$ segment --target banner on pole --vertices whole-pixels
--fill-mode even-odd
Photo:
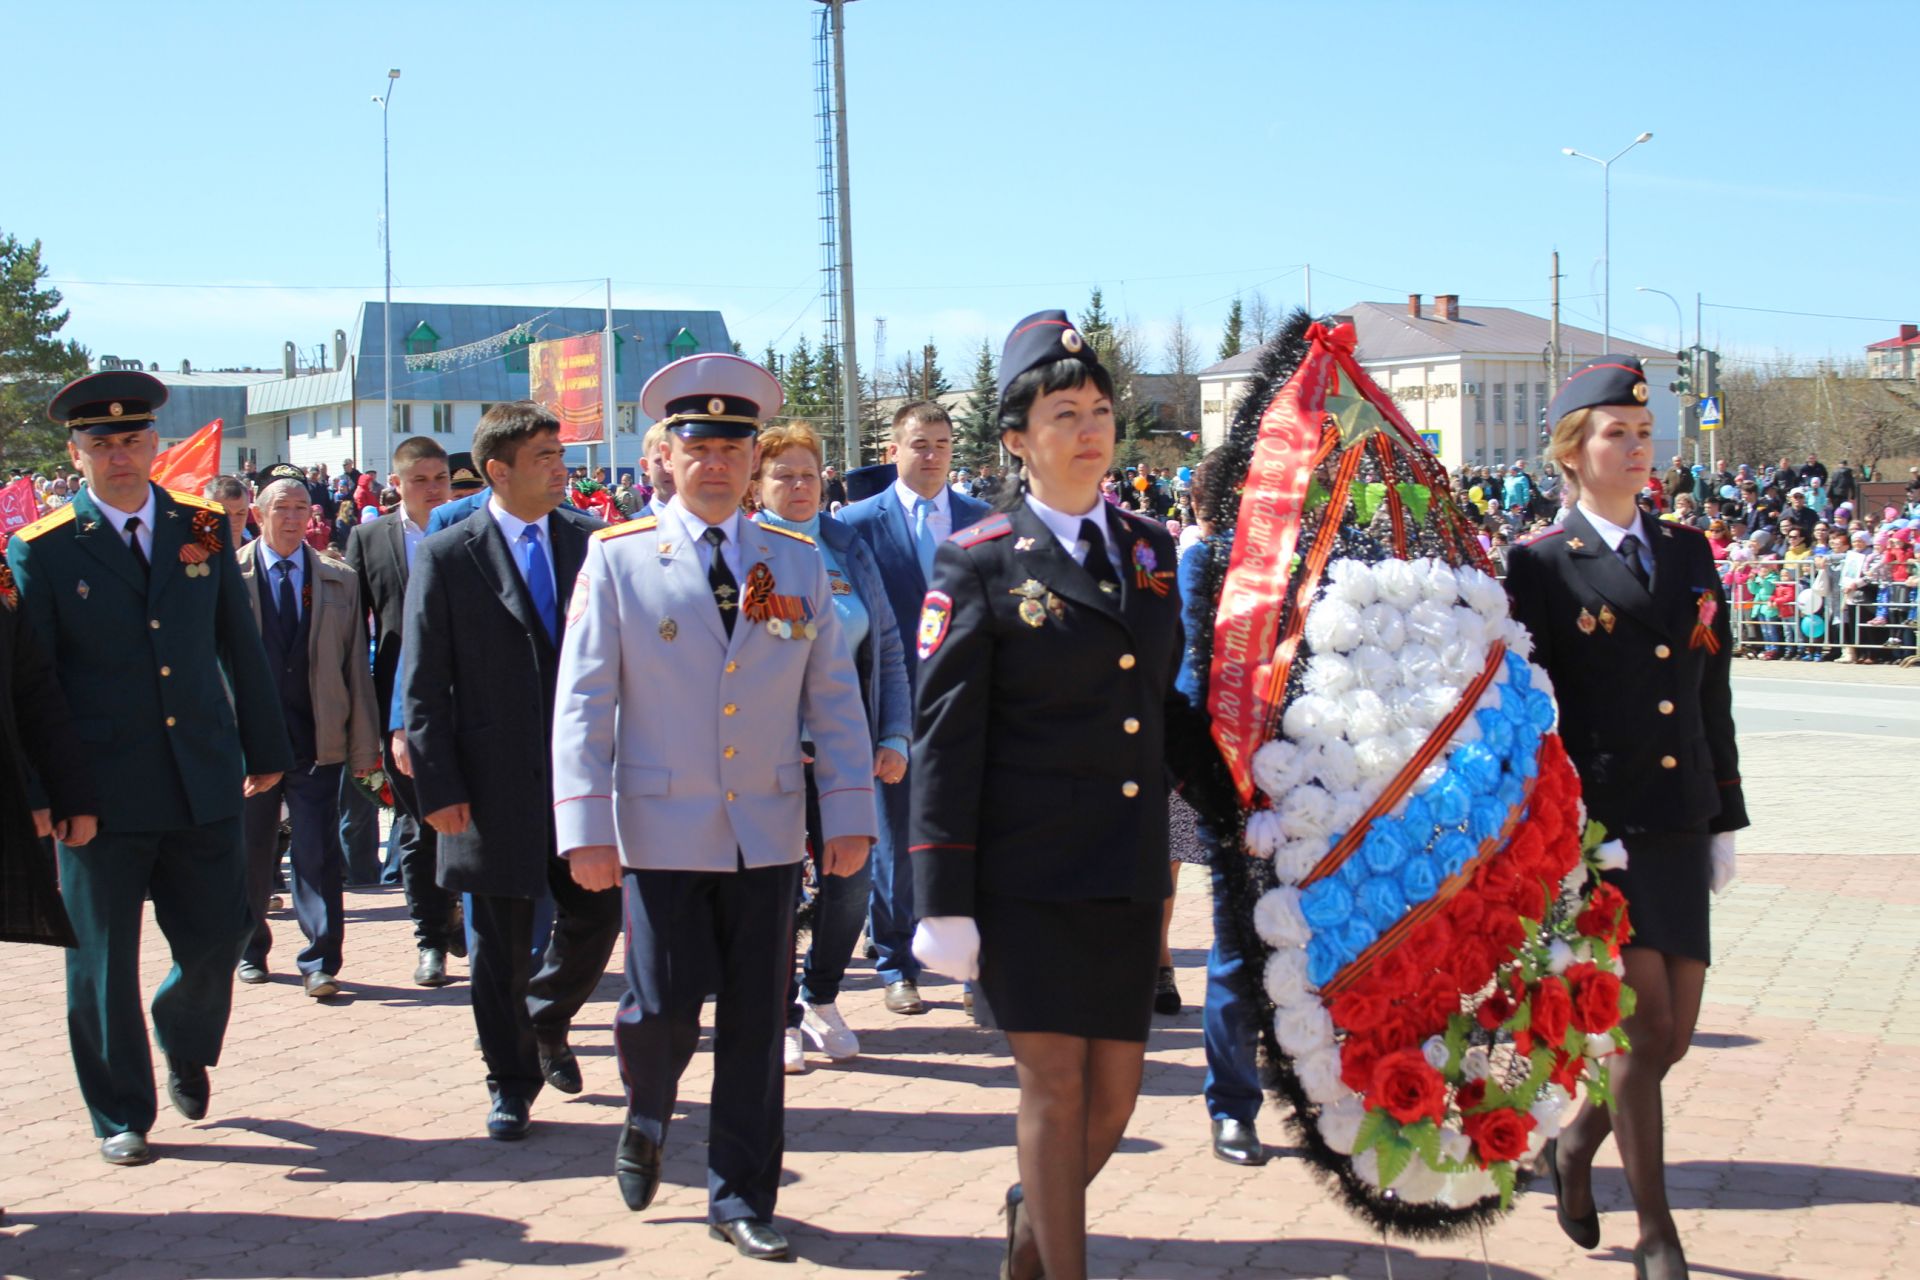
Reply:
[[[39,518],[40,510],[32,478],[23,475],[0,489],[0,549],[3,549],[14,532]]]
[[[565,444],[599,443],[605,439],[601,384],[602,334],[592,333],[534,343],[530,351],[530,398],[552,412],[560,421],[560,441]]]
[[[216,418],[192,435],[157,455],[151,467],[150,478],[164,488],[199,496],[208,482],[221,472],[219,464],[224,419]]]

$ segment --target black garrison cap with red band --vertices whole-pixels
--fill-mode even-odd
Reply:
[[[1016,325],[1005,342],[998,372],[998,396],[1003,401],[1011,385],[1020,375],[1036,367],[1063,359],[1077,359],[1091,367],[1099,367],[1100,361],[1091,343],[1071,322],[1064,311],[1050,310],[1030,315]]]
[[[1645,407],[1650,397],[1645,373],[1638,357],[1620,355],[1603,355],[1577,369],[1561,387],[1548,406],[1547,421],[1549,425],[1557,423],[1568,414],[1580,409],[1613,406]]]

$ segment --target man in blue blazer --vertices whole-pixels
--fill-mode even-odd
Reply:
[[[918,401],[905,405],[894,414],[890,454],[898,475],[892,487],[843,509],[839,517],[858,531],[875,555],[893,614],[900,620],[918,619],[929,583],[935,547],[945,538],[987,516],[989,504],[953,491],[946,481],[952,461],[952,421],[947,411],[934,401]],[[914,891],[906,843],[912,763],[898,783],[881,784],[881,828],[873,853],[870,938],[877,952],[876,967],[885,985],[885,1006],[895,1013],[918,1014],[927,1011],[916,987],[921,967],[912,953]],[[904,645],[909,688],[917,681],[917,646]]]

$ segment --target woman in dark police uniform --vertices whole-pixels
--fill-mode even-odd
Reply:
[[[1162,903],[1170,893],[1166,771],[1183,778],[1217,761],[1204,719],[1174,688],[1183,648],[1174,544],[1161,525],[1123,514],[1102,500],[1099,487],[1117,444],[1110,375],[1062,311],[1023,319],[1006,341],[999,374],[1001,440],[1023,463],[1023,484],[1007,488],[998,512],[941,544],[916,637],[920,659],[910,839],[920,918],[915,953],[934,969],[974,977],[1009,1040],[1019,1080],[1018,1157],[1022,1183],[1009,1191],[1006,1276],[1077,1280],[1085,1276],[1085,1189],[1117,1146],[1138,1096],[1156,978]]]
[[[1561,1226],[1575,1242],[1593,1249],[1601,1238],[1590,1186],[1591,1160],[1610,1131],[1616,1136],[1639,1220],[1636,1275],[1666,1278],[1688,1274],[1665,1189],[1661,1083],[1691,1043],[1709,960],[1708,894],[1732,876],[1734,830],[1747,826],[1731,712],[1729,612],[1708,542],[1696,529],[1654,520],[1635,507],[1650,472],[1652,420],[1644,374],[1636,358],[1607,355],[1574,372],[1548,409],[1555,426],[1547,451],[1575,501],[1561,525],[1510,551],[1508,585],[1515,615],[1528,629],[1560,703],[1560,733],[1580,776],[1588,813],[1626,846],[1627,865],[1605,877],[1624,897],[1632,931],[1623,953],[1626,980],[1638,995],[1636,1012],[1624,1022],[1632,1050],[1612,1065],[1613,1108],[1588,1104],[1548,1149]]]

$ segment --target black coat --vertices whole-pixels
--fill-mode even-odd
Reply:
[[[403,639],[408,565],[406,558],[404,512],[395,512],[355,527],[346,547],[346,561],[360,578],[360,602],[372,612],[374,641],[373,677],[382,725],[386,723],[392,702]]]
[[[1105,594],[1025,503],[954,534],[937,551],[932,589],[921,617],[910,833],[919,916],[972,916],[978,891],[1039,901],[1113,900],[1156,901],[1168,897],[1168,765],[1183,780],[1216,758],[1205,719],[1174,687],[1184,650],[1174,544],[1161,525],[1103,507],[1119,547],[1120,592]],[[1166,588],[1164,595],[1135,584],[1135,548],[1144,548]]]
[[[93,774],[70,723],[68,707],[51,662],[22,610],[0,603],[0,941],[38,942],[72,946],[75,939],[56,886],[53,856],[47,843],[35,835],[31,813],[37,808],[49,808],[53,821],[99,812],[93,789]]]
[[[1576,506],[1559,527],[1509,550],[1506,582],[1514,615],[1534,637],[1534,659],[1551,677],[1560,711],[1560,736],[1580,777],[1588,815],[1618,834],[1624,830],[1677,831],[1704,826],[1716,833],[1747,827],[1729,689],[1732,646],[1729,609],[1708,543],[1698,530],[1641,517],[1641,534],[1655,560],[1651,593],[1640,584]],[[1706,614],[1717,646],[1709,645],[1695,630]]]
[[[463,802],[470,806],[471,824],[463,835],[439,837],[439,883],[451,891],[532,898],[547,893],[547,858],[554,853],[550,745],[559,654],[539,621],[504,535],[485,505],[461,522],[430,536],[417,547],[408,587],[400,680],[414,782],[423,815]],[[548,518],[557,600],[562,627],[590,533],[604,522],[562,506]]]

